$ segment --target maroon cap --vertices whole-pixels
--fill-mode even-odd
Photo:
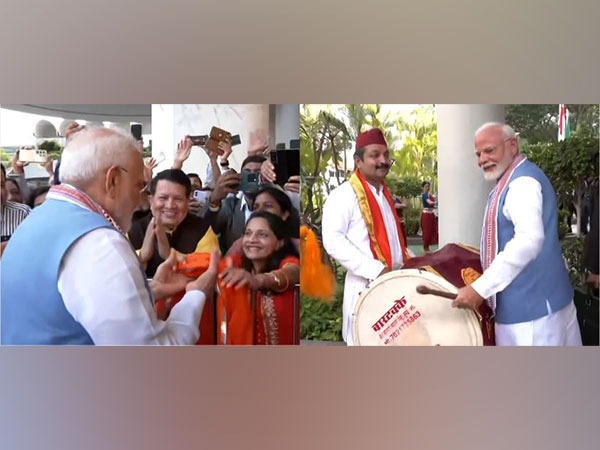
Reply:
[[[358,135],[356,141],[356,149],[363,148],[368,145],[375,144],[379,144],[387,146],[387,143],[384,136],[382,131],[377,128],[373,128]]]

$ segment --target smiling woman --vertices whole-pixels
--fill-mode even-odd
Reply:
[[[299,345],[298,323],[295,319],[294,297],[296,285],[299,281],[299,257],[297,249],[290,238],[283,220],[279,217],[265,211],[257,211],[252,214],[246,224],[242,241],[243,254],[231,256],[231,265],[220,274],[220,283],[226,289],[246,289],[249,297],[246,302],[235,304],[231,303],[223,305],[228,322],[244,330],[231,329],[227,332],[231,336],[250,336],[251,342],[228,342],[232,344],[282,345]],[[240,316],[244,316],[246,320],[238,320]]]

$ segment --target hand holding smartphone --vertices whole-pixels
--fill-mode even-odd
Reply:
[[[36,163],[45,164],[47,160],[47,154],[46,150],[39,149],[33,148],[34,149],[24,148],[19,149],[19,161],[25,163]]]
[[[210,192],[208,191],[194,190],[192,194],[192,198],[196,199],[199,203],[203,204],[207,201],[210,194]]]

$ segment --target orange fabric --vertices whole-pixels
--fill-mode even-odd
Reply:
[[[368,223],[368,219],[372,220],[373,232],[375,239],[370,235],[370,245],[374,257],[379,259],[376,249],[377,245],[384,259],[382,262],[391,270],[392,264],[391,250],[384,220],[378,204],[366,181],[363,177],[359,170],[356,170],[351,178],[356,176],[362,188],[360,193],[365,195],[368,205],[370,217],[365,217],[365,221]],[[404,261],[405,263],[409,258],[399,218],[394,214],[398,236]],[[395,211],[394,202],[384,180],[382,185],[384,196],[392,211]],[[354,183],[352,187],[356,187],[357,183]]]
[[[251,301],[251,291],[246,286],[237,290],[231,287],[227,288],[219,281],[218,283],[220,294],[217,298],[217,341],[219,345],[225,344],[221,330],[221,325],[226,314],[226,345],[253,345],[253,340],[252,318]],[[241,255],[237,254],[228,257],[221,262],[224,263],[223,269],[230,264],[236,267],[240,267],[242,262]]]
[[[301,247],[300,250],[302,263],[300,269],[300,288],[302,293],[309,297],[325,301],[331,301],[335,293],[336,285],[335,275],[331,267],[323,262],[321,248],[317,240],[316,233],[305,225],[301,225],[300,230]]]
[[[225,288],[219,283],[220,295],[213,301],[206,301],[199,326],[201,335],[195,345],[213,345],[222,343],[220,328],[220,324],[223,317],[223,308],[228,308],[228,343],[251,343],[251,319],[250,306],[248,301],[249,293],[248,288],[243,288],[236,291],[230,288]],[[192,278],[198,277],[208,269],[210,262],[211,254],[206,252],[196,252],[187,255],[185,261],[177,264],[176,271],[184,272]],[[156,300],[156,310],[159,317],[163,314],[166,304],[166,299]],[[185,291],[172,296],[171,305],[174,305],[181,300]],[[222,272],[228,265],[228,258],[220,260],[218,271]],[[215,307],[217,311],[217,322],[215,325]],[[249,324],[245,328],[239,324]],[[247,304],[247,309],[243,306]],[[215,341],[215,331],[217,336]]]
[[[219,279],[217,283],[220,293],[217,297],[215,304],[217,320],[216,327],[216,343],[214,337],[215,328],[214,319],[214,309],[205,307],[200,324],[201,336],[196,345],[224,345],[221,327],[226,313],[226,345],[240,345],[265,344],[267,340],[267,334],[273,330],[266,321],[262,311],[263,301],[262,293],[258,292],[256,297],[255,324],[253,319],[250,289],[246,287],[235,290],[231,288],[225,288]],[[284,292],[272,295],[272,311],[269,319],[276,321],[275,328],[278,342],[282,344],[292,344],[294,311],[293,306],[294,285]],[[196,253],[188,254],[185,261],[177,264],[177,271],[184,271],[191,277],[198,277],[207,270],[210,262],[210,253]],[[242,267],[242,256],[238,254],[221,259],[218,270],[219,274],[229,266]],[[282,262],[281,267],[288,263],[299,264],[297,257],[287,257]],[[165,300],[160,300],[156,303],[157,313],[164,311]],[[183,292],[173,297],[172,303],[176,304],[183,296]],[[256,333],[256,342],[252,342]],[[298,336],[296,344],[299,344],[299,332]]]

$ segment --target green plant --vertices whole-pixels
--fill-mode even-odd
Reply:
[[[571,230],[567,222],[567,219],[570,215],[570,211],[561,208],[558,212],[558,227],[559,239],[562,241],[565,237]]]
[[[12,156],[8,154],[8,153],[5,149],[1,148],[0,149],[0,159],[2,163],[6,167],[10,166],[11,160],[12,160]]]
[[[312,340],[332,341],[339,342],[343,340],[342,336],[343,318],[343,298],[344,280],[346,271],[339,266],[334,264],[336,272],[337,287],[334,299],[331,303],[326,303],[301,295],[300,318],[300,327],[301,339]]]
[[[394,177],[386,179],[386,182],[393,196],[397,196],[407,198],[414,198],[419,196],[422,192],[421,180],[419,178],[412,176],[402,176],[404,177],[396,178]]]
[[[421,212],[418,208],[410,207],[405,209],[404,214],[405,220],[405,224],[407,236],[413,236],[417,235],[417,233],[420,227],[420,220]]]
[[[582,259],[585,237],[579,237],[571,236],[561,241],[562,252],[569,271],[569,277],[574,287],[585,291],[586,287],[583,272],[583,263]]]
[[[56,142],[47,140],[38,145],[38,148],[42,149],[46,151],[49,157],[58,158],[59,158],[62,150],[62,146]]]
[[[555,191],[559,204],[566,205],[573,204],[578,218],[578,234],[580,234],[579,226],[582,208],[581,200],[588,185],[598,179],[598,165],[597,160],[599,141],[597,137],[579,136],[575,133],[568,139],[561,142],[542,143],[528,146],[522,149],[528,158],[542,169],[552,184]]]

